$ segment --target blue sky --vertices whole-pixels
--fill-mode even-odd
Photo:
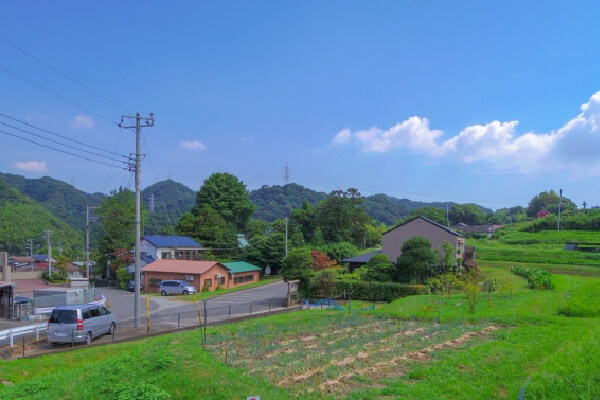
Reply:
[[[2,3],[0,12],[0,72],[0,113],[103,149],[126,155],[135,151],[133,132],[115,127],[123,113],[155,113],[156,127],[144,130],[142,187],[170,177],[196,190],[211,173],[226,171],[237,175],[250,188],[283,183],[283,167],[289,164],[290,180],[322,192],[354,186],[366,195],[380,192],[416,200],[474,202],[495,208],[524,204],[539,191],[561,188],[576,204],[600,205],[600,74],[598,7],[595,3],[507,2],[488,4],[477,2],[362,1],[182,2],[54,2],[32,1]],[[130,172],[52,151],[1,133],[0,171],[35,177],[46,175],[72,183],[82,190],[107,192],[121,185],[133,187]],[[102,99],[8,44],[13,44],[111,101]],[[28,134],[0,124],[0,130],[34,139]],[[40,133],[11,119],[0,118],[2,122]]]

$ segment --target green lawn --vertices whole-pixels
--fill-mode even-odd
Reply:
[[[280,276],[273,276],[273,277],[262,279],[256,282],[232,288],[226,289],[218,289],[214,291],[205,291],[197,293],[194,295],[169,296],[169,300],[170,299],[177,301],[193,301],[194,296],[196,300],[203,300],[212,297],[238,291],[247,289],[266,285],[275,282],[283,280]],[[160,293],[150,293],[146,295],[153,296],[160,296]]]
[[[371,311],[338,311],[314,310],[255,319],[208,329],[206,343],[203,348],[201,331],[186,331],[123,344],[89,348],[35,359],[0,362],[0,379],[14,383],[0,386],[0,399],[241,399],[255,394],[263,399],[441,399],[517,399],[522,389],[525,399],[600,399],[600,375],[597,370],[600,353],[600,298],[597,294],[600,278],[555,274],[556,289],[551,291],[528,290],[526,280],[510,273],[510,266],[480,262],[481,272],[486,278],[494,278],[503,283],[503,293],[480,294],[475,313],[470,314],[463,294],[440,297],[435,295],[405,297]]]

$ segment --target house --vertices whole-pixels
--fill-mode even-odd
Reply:
[[[382,243],[383,253],[387,256],[389,260],[394,261],[400,256],[403,244],[407,240],[415,236],[420,236],[428,239],[431,243],[433,250],[442,254],[443,250],[442,246],[444,241],[448,241],[455,249],[457,258],[461,257],[464,252],[465,240],[465,236],[445,226],[424,217],[420,216],[409,220],[389,230],[382,235]]]
[[[148,293],[158,293],[160,286],[161,280],[182,280],[187,282],[194,286],[198,291],[208,290],[213,291],[219,287],[226,288],[230,285],[229,270],[223,265],[215,261],[200,261],[188,260],[166,259],[160,259],[144,267],[144,279],[143,284],[144,290]]]
[[[461,223],[451,226],[451,229],[460,231],[464,233],[471,233],[486,234],[488,237],[493,235],[497,229],[501,228],[504,225],[495,224],[489,223],[491,224],[473,225],[470,226],[463,223]]]
[[[375,255],[383,253],[382,249],[377,251],[359,255],[353,257],[347,258],[340,260],[340,263],[344,263],[348,264],[349,271],[352,271],[363,266]]]
[[[196,259],[199,251],[203,249],[201,245],[191,238],[186,236],[144,236],[140,242],[140,257],[143,262],[147,264],[160,259],[173,259],[192,260]]]
[[[230,274],[228,288],[234,287],[258,281],[260,277],[261,268],[246,262],[242,261],[235,262],[228,262],[222,264],[226,267]]]
[[[543,209],[539,211],[538,211],[536,215],[536,218],[543,218],[550,214],[551,214],[551,212],[547,210]]]

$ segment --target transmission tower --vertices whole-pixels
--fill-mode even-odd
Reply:
[[[289,167],[287,162],[284,169],[284,183],[286,186],[289,182]]]

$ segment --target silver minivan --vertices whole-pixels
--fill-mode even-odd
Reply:
[[[179,295],[196,294],[196,288],[184,281],[176,280],[161,280],[160,291],[161,295],[165,296],[166,295]]]
[[[115,315],[103,306],[87,304],[85,305],[76,305],[56,307],[52,312],[48,321],[46,338],[49,343],[83,343],[90,344],[93,338],[101,335],[107,333],[113,334],[116,328],[117,321]]]

